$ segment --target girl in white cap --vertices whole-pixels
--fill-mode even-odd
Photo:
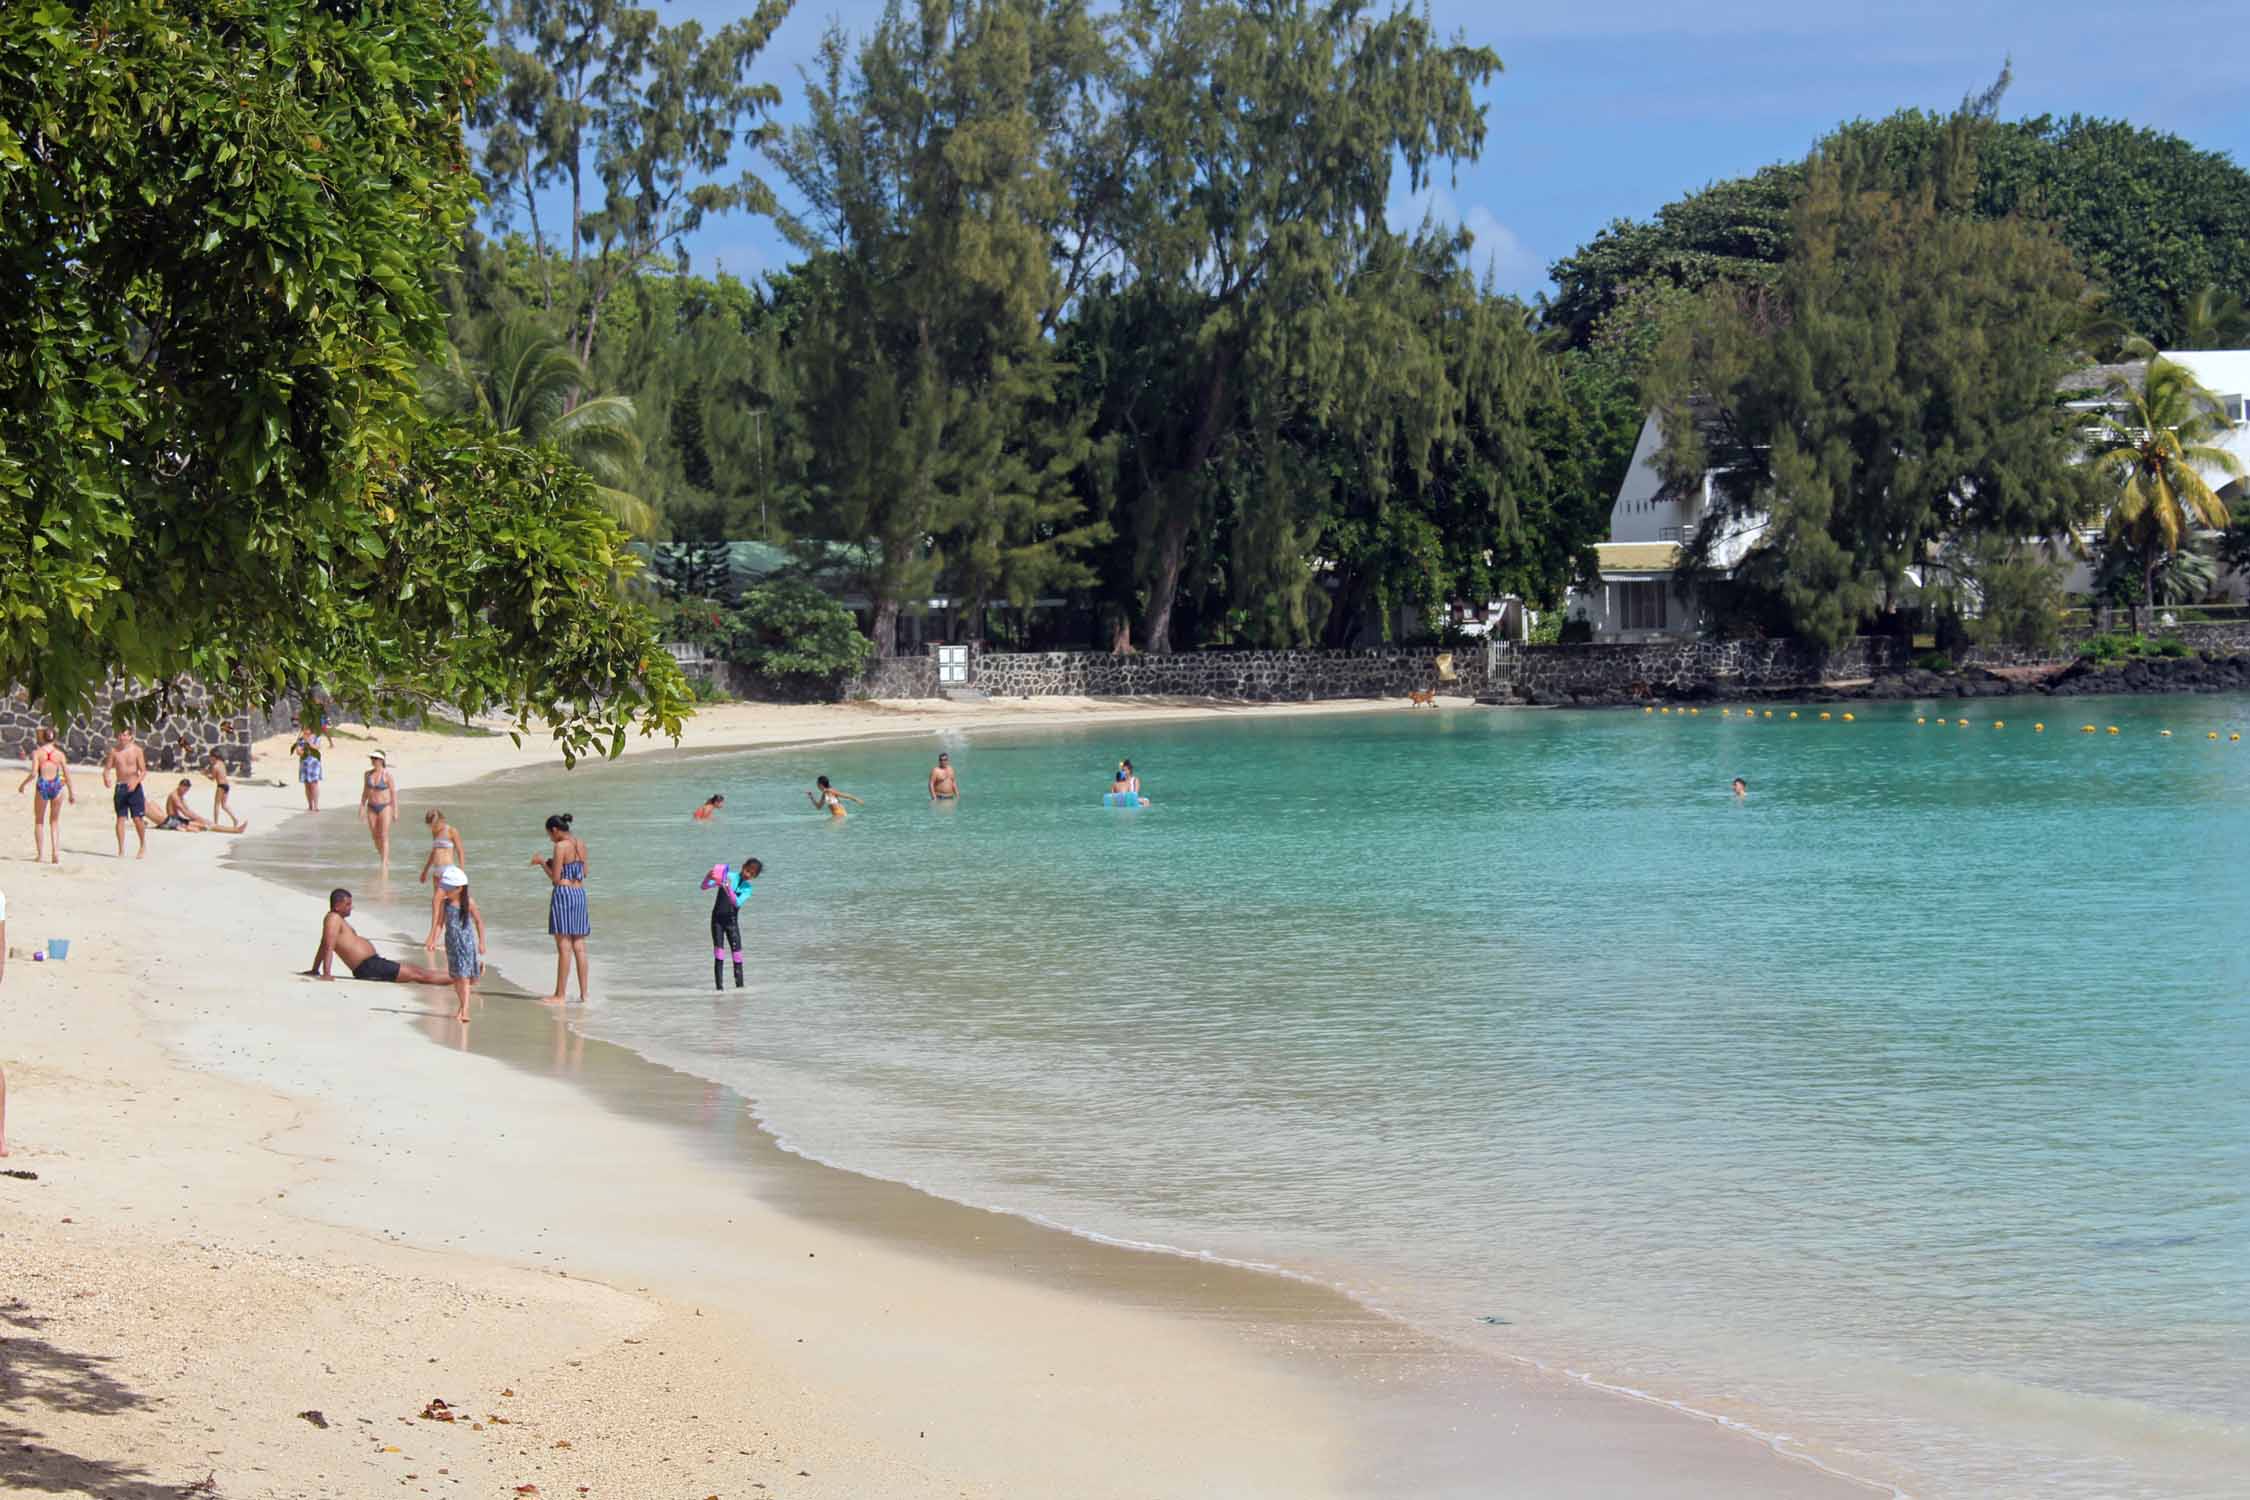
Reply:
[[[469,997],[472,983],[481,976],[481,960],[487,946],[481,914],[469,892],[467,873],[458,866],[448,865],[438,875],[438,897],[443,915],[444,941],[449,975],[457,1001],[456,1022],[464,1024],[470,1022]]]

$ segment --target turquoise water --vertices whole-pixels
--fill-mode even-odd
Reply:
[[[1438,1333],[1741,1422],[1836,1467],[1924,1494],[2237,1495],[2250,1453],[2250,870],[2250,707],[2241,699],[1985,703],[1969,728],[1915,724],[1932,706],[1870,706],[1858,720],[1470,711],[960,735],[505,777],[446,798],[479,858],[475,888],[510,974],[544,988],[543,883],[524,866],[546,812],[572,810],[591,849],[596,1001],[586,1030],[743,1089],[791,1146],[827,1160],[1121,1240],[1274,1265],[1332,1282]],[[746,917],[752,988],[712,996],[702,870],[749,853],[769,864]],[[1096,800],[1120,754],[1133,756],[1155,806],[1121,813]],[[870,805],[833,827],[800,794],[820,770]],[[312,833],[321,857],[364,865],[364,836],[343,816]],[[932,807],[922,782],[938,748],[951,750],[966,796]],[[715,826],[686,816],[712,790],[729,797]]]

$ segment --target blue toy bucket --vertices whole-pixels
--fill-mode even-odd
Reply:
[[[67,959],[70,946],[69,940],[61,939],[49,939],[47,945],[47,956],[52,960],[62,960]]]

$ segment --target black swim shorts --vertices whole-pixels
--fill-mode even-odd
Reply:
[[[145,785],[128,788],[120,785],[113,789],[113,806],[116,818],[145,819],[146,813]]]
[[[371,955],[352,968],[352,977],[357,980],[381,982],[396,982],[400,974],[400,966],[398,962],[379,955]]]

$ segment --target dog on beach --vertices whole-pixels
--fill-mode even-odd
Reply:
[[[1437,695],[1434,689],[1428,690],[1410,690],[1408,695],[1410,707],[1420,707],[1425,706],[1435,708]]]

